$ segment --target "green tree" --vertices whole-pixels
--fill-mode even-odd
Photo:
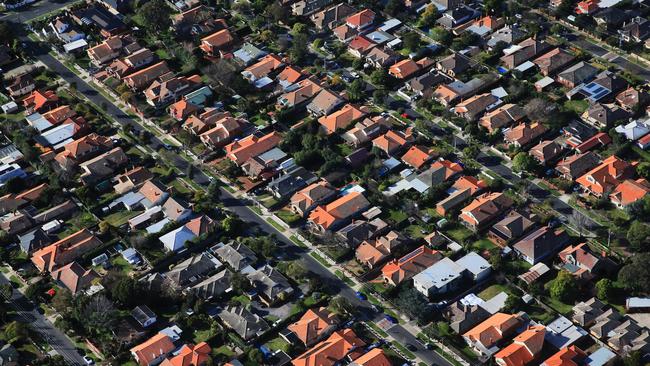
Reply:
[[[563,302],[569,304],[573,304],[578,292],[578,284],[574,276],[570,273],[566,271],[560,271],[555,279],[551,283],[549,287],[549,292],[552,298]]]
[[[10,46],[12,42],[16,39],[14,32],[14,29],[8,22],[4,21],[0,21],[0,44],[7,45],[5,46]]]
[[[418,50],[420,45],[420,37],[416,32],[410,31],[408,32],[407,32],[402,36],[402,40],[404,45],[410,52],[414,52]]]
[[[300,34],[304,34],[306,33],[308,28],[306,24],[302,23],[295,23],[293,26],[291,31],[290,34],[295,37],[296,36]]]
[[[636,168],[636,172],[641,176],[647,179],[650,179],[650,163],[648,162],[642,162],[638,164]]]
[[[521,298],[520,297],[513,294],[509,294],[505,302],[504,306],[503,311],[509,313],[515,313],[518,311],[522,304]]]
[[[630,226],[627,233],[627,239],[629,242],[632,249],[636,251],[646,251],[650,243],[650,225],[634,220]]]
[[[301,261],[291,261],[287,266],[286,271],[287,275],[295,280],[299,281],[305,279],[309,273],[309,272],[305,266]]]
[[[14,321],[5,326],[4,332],[4,336],[8,343],[14,344],[17,343],[24,343],[29,337],[27,325],[25,323]]]
[[[375,105],[382,106],[385,104],[385,100],[387,96],[388,95],[386,91],[381,89],[377,89],[373,91],[373,102]]]
[[[372,83],[373,84],[378,87],[382,88],[386,87],[388,83],[389,77],[387,73],[384,69],[375,69],[370,75],[370,79]]]
[[[614,288],[613,282],[610,279],[604,278],[598,281],[595,286],[596,288],[596,293],[598,298],[604,301],[607,301],[611,299]]]
[[[484,11],[488,14],[501,14],[503,11],[503,1],[501,0],[485,0],[483,1],[484,7]]]
[[[152,0],[147,2],[137,10],[137,14],[142,21],[144,26],[151,34],[156,35],[168,30],[171,25],[171,9],[164,0]]]
[[[448,46],[452,43],[453,39],[453,35],[449,31],[442,27],[436,27],[431,30],[431,38],[444,46]]]
[[[340,315],[353,315],[355,312],[355,306],[346,298],[340,295],[338,295],[332,299],[329,304],[330,309],[334,312]]]
[[[364,95],[364,89],[363,82],[359,79],[355,79],[352,83],[348,84],[347,91],[346,89],[348,98],[351,102],[357,102],[363,99]]]
[[[512,166],[514,171],[521,172],[534,173],[538,169],[539,165],[535,159],[526,152],[520,152],[515,155],[512,161]]]
[[[425,9],[420,16],[419,23],[420,27],[430,27],[434,25],[437,18],[438,12],[437,7],[433,5],[428,5]]]
[[[140,293],[140,286],[139,282],[132,278],[128,276],[124,275],[120,275],[117,279],[109,288],[111,298],[126,307],[136,306],[140,300],[137,295]]]
[[[292,45],[289,51],[290,58],[293,63],[299,63],[303,61],[307,54],[308,48],[308,36],[303,33],[302,34],[298,34],[294,36]]]
[[[650,292],[650,266],[647,265],[650,263],[650,253],[640,253],[631,257],[631,261],[622,267],[618,274],[618,281],[626,290],[638,293],[646,293]]]

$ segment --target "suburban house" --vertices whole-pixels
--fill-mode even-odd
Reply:
[[[160,366],[175,366],[198,365],[198,366],[206,364],[211,358],[211,347],[206,342],[202,342],[195,345],[191,344],[186,344],[182,346],[178,353],[167,359],[163,360]]]
[[[487,129],[491,134],[498,129],[508,127],[523,120],[526,116],[523,108],[515,104],[506,104],[486,113],[479,119],[479,124]]]
[[[596,103],[589,106],[589,108],[580,116],[584,121],[598,128],[614,125],[617,122],[621,120],[627,120],[630,116],[629,112],[615,105],[611,105]]]
[[[229,265],[234,271],[240,271],[256,263],[258,259],[254,252],[249,248],[243,244],[238,242],[231,242],[233,243],[223,244],[214,249],[215,254],[225,263]]]
[[[589,280],[597,275],[605,273],[610,269],[615,266],[614,262],[607,258],[594,253],[590,250],[586,242],[576,245],[571,245],[559,252],[558,257],[563,265],[563,268],[579,278]]]
[[[597,197],[601,197],[609,194],[624,180],[632,177],[634,169],[632,165],[614,155],[612,155],[603,161],[598,165],[583,175],[576,179],[576,182],[581,185],[584,191]]]
[[[117,194],[124,194],[130,191],[135,189],[139,189],[145,182],[153,178],[153,174],[147,169],[143,167],[139,166],[129,170],[123,173],[116,176],[113,180],[114,184],[113,188]]]
[[[352,55],[358,58],[363,58],[365,54],[369,52],[373,48],[378,45],[366,37],[361,35],[356,35],[348,44],[348,52]]]
[[[336,94],[326,89],[322,89],[312,100],[307,106],[307,110],[314,116],[323,116],[328,115],[345,102]]]
[[[501,366],[519,365],[523,366],[529,364],[540,355],[544,344],[546,329],[543,325],[538,325],[536,326],[532,326],[517,336],[512,343],[495,354],[494,358],[497,364]]]
[[[355,215],[367,209],[370,205],[369,201],[359,192],[351,192],[324,206],[317,206],[309,215],[309,221],[315,228],[323,232],[334,229],[344,223]]]
[[[389,67],[388,73],[394,77],[401,80],[406,80],[414,76],[427,68],[433,64],[432,60],[426,57],[425,57],[417,61],[415,61],[409,58],[398,62]]]
[[[646,135],[650,133],[650,119],[647,121],[635,120],[623,125],[620,125],[615,128],[616,132],[622,135],[627,139],[631,141],[636,141]]]
[[[209,217],[202,215],[188,222],[184,225],[161,236],[159,239],[162,242],[165,249],[170,252],[177,252],[184,249],[186,243],[204,234],[207,234],[215,229],[216,225]]]
[[[247,341],[260,336],[269,330],[269,326],[263,318],[251,312],[243,306],[239,305],[235,306],[228,306],[219,313],[218,316],[225,325],[236,333],[242,338]]]
[[[22,100],[23,106],[28,114],[36,112],[43,113],[52,108],[55,107],[59,100],[59,99],[55,91],[51,90],[42,91],[38,90],[33,90],[31,94],[26,97]]]
[[[475,95],[457,104],[454,109],[455,114],[470,121],[476,120],[479,116],[485,112],[493,109],[501,103],[500,99],[490,93],[485,93],[483,94]]]
[[[280,108],[295,108],[303,106],[318,94],[323,88],[316,82],[310,79],[303,79],[305,80],[299,81],[296,88],[281,95],[276,104]]]
[[[195,135],[200,135],[206,132],[214,127],[218,121],[224,118],[232,116],[230,112],[220,110],[216,108],[206,108],[203,112],[197,115],[191,115],[184,121],[183,125],[183,129]]]
[[[584,153],[580,153],[566,157],[557,164],[555,169],[560,173],[563,178],[572,181],[583,175],[590,170],[599,164],[599,157],[594,153],[589,151]]]
[[[608,145],[612,140],[608,134],[604,132],[599,132],[585,141],[579,145],[574,148],[579,153],[583,153],[591,150],[595,148]]]
[[[133,90],[135,91],[139,91],[144,89],[153,83],[157,79],[165,74],[171,72],[165,60],[160,62],[139,71],[134,72],[123,78],[123,82]]]
[[[569,347],[563,348],[545,360],[540,366],[562,366],[579,365],[584,364],[587,358],[587,354],[575,345],[570,345]]]
[[[518,147],[524,147],[528,145],[547,132],[547,128],[542,124],[538,122],[531,123],[523,123],[516,126],[508,130],[504,134],[504,140],[508,143]]]
[[[501,247],[504,247],[513,241],[519,238],[535,226],[534,222],[525,216],[516,211],[513,210],[504,218],[493,225],[489,230],[487,235],[489,240]]]
[[[449,77],[437,71],[432,70],[422,75],[417,76],[409,80],[405,83],[405,89],[413,95],[399,91],[400,95],[407,97],[408,100],[414,100],[421,97],[430,98],[433,96],[434,88],[443,83],[447,83],[451,81]]]
[[[461,211],[459,218],[464,225],[475,231],[482,229],[495,220],[513,205],[512,200],[504,194],[500,192],[496,192],[492,193],[486,193],[478,197],[465,207]]]
[[[392,362],[382,348],[372,348],[369,352],[365,353],[357,358],[353,360],[354,361],[348,365],[352,366],[363,366],[382,365],[388,366],[392,364]]]
[[[638,90],[631,86],[623,91],[619,93],[616,97],[616,101],[621,107],[627,111],[632,112],[637,105],[642,105],[649,101],[650,101],[650,95],[645,91]]]
[[[497,343],[513,335],[522,322],[515,314],[496,313],[467,332],[462,335],[468,345],[476,352],[480,355],[489,357],[498,351]]]
[[[11,98],[16,99],[24,96],[32,92],[36,87],[35,81],[31,75],[27,73],[23,73],[16,76],[7,84],[6,88]]]
[[[51,273],[52,278],[65,286],[73,295],[80,291],[89,288],[94,280],[99,278],[99,275],[92,269],[85,270],[78,262],[74,261],[70,263],[54,270]]]
[[[313,183],[294,194],[291,198],[291,207],[292,211],[304,217],[319,205],[326,203],[335,197],[337,192],[330,184],[325,181],[318,181],[320,182]]]
[[[490,313],[478,304],[472,304],[462,301],[456,301],[444,310],[443,313],[444,317],[449,320],[450,326],[457,334],[461,335],[473,328],[479,323],[490,317]]]
[[[234,40],[233,36],[228,29],[221,29],[208,36],[201,39],[201,42],[199,47],[206,55],[214,57],[222,57],[224,51],[230,48]]]
[[[259,80],[261,84],[255,84],[260,86],[264,86],[273,81],[269,77],[274,73],[278,73],[285,64],[279,55],[270,54],[265,56],[256,63],[248,67],[241,72],[241,75],[251,83],[257,83]],[[264,78],[269,78],[269,80],[263,81]]]
[[[169,192],[167,192],[167,188],[162,185],[158,182],[153,180],[147,180],[137,192],[143,196],[143,199],[139,202],[146,208],[150,208],[154,206],[162,205],[169,196]]]
[[[650,21],[643,17],[637,16],[628,21],[624,23],[621,29],[618,29],[619,38],[624,42],[637,43],[645,41],[650,35]]]
[[[341,136],[346,142],[354,147],[358,147],[374,139],[389,129],[390,123],[386,117],[380,116],[375,116],[370,118],[366,118],[361,121],[356,123],[354,127],[345,132]]]
[[[561,48],[556,48],[540,56],[532,62],[539,67],[542,75],[547,76],[554,74],[558,71],[562,69],[573,61],[575,57],[566,51]]]
[[[570,238],[566,232],[562,229],[556,229],[545,226],[534,231],[524,237],[512,246],[513,250],[525,261],[533,265],[555,254],[560,249],[570,242]]]
[[[335,330],[340,321],[336,315],[323,306],[319,308],[311,309],[307,310],[303,316],[297,321],[286,328],[293,333],[304,345],[308,347],[328,336]]]
[[[87,49],[87,53],[92,63],[97,66],[100,66],[108,63],[119,57],[123,49],[126,45],[122,37],[118,36],[114,36],[108,38],[104,40],[100,43],[94,46]]]
[[[158,108],[172,102],[176,101],[179,97],[195,88],[201,84],[201,77],[197,74],[188,77],[182,76],[174,77],[160,81],[156,80],[144,91],[144,94],[148,104],[154,107]]]
[[[535,38],[529,38],[516,45],[503,50],[504,54],[500,59],[502,64],[508,69],[512,69],[531,59],[548,51],[552,46],[543,40],[539,40]]]
[[[459,207],[474,195],[481,191],[486,187],[486,183],[483,181],[470,176],[463,176],[454,182],[454,183],[446,192],[450,195],[436,203],[436,212],[442,216],[447,215],[450,211]]]
[[[366,62],[367,62],[375,67],[383,68],[388,67],[393,64],[399,60],[399,55],[391,49],[379,46],[371,48],[366,54],[365,57]]]
[[[224,147],[228,158],[236,164],[241,165],[249,159],[267,151],[277,146],[281,140],[281,136],[276,132],[270,132],[269,134],[259,137],[256,135],[250,135],[242,139],[229,144]]]
[[[444,257],[423,271],[413,277],[413,282],[414,288],[424,295],[430,298],[436,296],[442,295],[459,289],[465,279],[476,282],[484,281],[491,272],[491,265],[482,257],[474,252],[470,252],[455,262],[448,257]]]
[[[131,353],[140,366],[144,366],[157,365],[171,353],[176,347],[171,338],[166,334],[162,333],[158,333],[146,341],[130,349]]]
[[[480,18],[474,21],[466,30],[476,34],[481,37],[485,38],[490,35],[494,31],[499,29],[505,25],[505,19],[502,17],[498,17],[489,15]]]
[[[215,257],[208,253],[204,252],[190,257],[174,266],[169,271],[165,272],[165,277],[171,281],[175,285],[179,288],[183,288],[199,280],[204,276],[221,268],[222,264]]]
[[[265,265],[253,272],[247,275],[247,277],[251,284],[251,286],[256,292],[260,300],[265,304],[269,306],[286,300],[293,294],[294,290],[284,275],[270,265]]]
[[[533,157],[543,165],[547,165],[554,161],[561,155],[564,150],[562,146],[553,140],[544,140],[539,143],[530,149],[529,154]]]
[[[102,180],[113,175],[118,169],[122,167],[128,162],[128,158],[121,147],[116,147],[96,157],[81,163],[79,167],[82,173],[80,177],[84,184],[91,184]]]
[[[379,136],[372,140],[372,145],[385,153],[389,156],[391,156],[396,153],[403,150],[409,144],[414,140],[413,131],[411,128],[408,128],[404,131],[397,131],[392,129],[388,131],[384,134]]]
[[[155,54],[150,50],[146,48],[140,48],[119,59],[115,59],[104,69],[107,74],[121,80],[125,77],[144,67],[153,63],[156,58]],[[167,72],[162,73],[166,74]]]
[[[192,286],[190,290],[198,297],[206,300],[210,300],[230,291],[232,282],[233,273],[227,268],[213,275],[208,277]]]
[[[582,61],[574,65],[561,72],[557,76],[557,82],[569,88],[573,88],[583,83],[587,82],[591,80],[598,74],[599,70],[595,67],[588,63]]]
[[[360,339],[359,339],[352,329],[347,328],[335,332],[327,339],[318,343],[304,353],[292,359],[292,366],[330,365],[334,365],[343,360],[349,355],[351,359],[355,359],[364,353],[363,348],[366,344]]]
[[[382,269],[382,276],[385,283],[395,286],[399,285],[402,282],[410,279],[425,269],[430,267],[442,258],[442,254],[435,250],[429,248],[425,246],[421,246],[397,260],[394,260],[386,264]]]
[[[218,119],[208,117],[204,122],[208,123],[208,126],[212,125],[212,127],[198,135],[201,141],[207,147],[211,149],[218,149],[230,143],[243,132],[244,127],[248,125],[248,121],[241,118],[237,118],[229,116],[225,116],[225,117]],[[200,123],[193,123],[191,127],[197,127]],[[201,127],[195,130],[200,131]]]
[[[452,54],[440,60],[436,64],[436,69],[445,74],[453,78],[454,78],[470,68],[471,66],[471,62],[469,58],[459,53],[452,53]]]
[[[64,150],[58,153],[54,158],[63,171],[72,172],[76,168],[78,164],[96,156],[101,153],[109,151],[114,146],[111,138],[99,135],[95,133],[92,133],[64,145]]]
[[[56,269],[68,264],[87,253],[104,244],[87,229],[82,229],[60,240],[34,252],[31,257],[32,262],[40,272],[51,272]]]
[[[650,194],[650,184],[645,178],[640,178],[635,180],[631,179],[627,179],[618,185],[616,187],[609,195],[611,202],[619,208],[625,208],[633,203],[643,199],[646,195]]]
[[[347,104],[340,109],[332,113],[325,116],[321,116],[318,120],[325,132],[329,135],[340,129],[345,129],[352,123],[362,118],[367,114],[362,106],[362,108],[355,107],[351,104]]]
[[[401,235],[394,231],[392,231],[376,240],[365,240],[355,249],[355,256],[357,261],[371,269],[376,268],[378,264],[382,263],[390,254],[394,252],[395,248],[403,244],[407,240]]]
[[[420,169],[422,167],[437,156],[431,151],[427,151],[423,148],[419,146],[412,146],[400,159],[405,163],[410,166],[416,169]]]
[[[337,26],[345,21],[349,16],[353,14],[356,10],[346,3],[339,3],[312,15],[310,18],[318,30],[325,31],[334,29]]]

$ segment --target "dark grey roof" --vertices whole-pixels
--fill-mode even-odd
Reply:
[[[303,167],[298,166],[288,171],[283,175],[269,183],[268,188],[278,196],[285,197],[294,193],[319,179],[318,177]]]
[[[37,228],[21,235],[18,237],[20,246],[23,251],[28,253],[37,250],[50,244],[52,241],[49,237],[41,228]]]

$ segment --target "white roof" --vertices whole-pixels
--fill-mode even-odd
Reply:
[[[71,140],[75,133],[76,127],[77,127],[75,123],[65,123],[49,130],[41,134],[40,137],[47,146],[51,146],[58,145],[69,140]]]
[[[167,218],[165,218],[147,227],[146,230],[149,234],[154,234],[160,232],[165,225],[171,221]]]
[[[650,307],[650,298],[632,297],[631,297],[626,300],[626,306],[627,308],[644,307],[642,308]]]
[[[621,134],[625,135],[626,138],[633,141],[637,140],[642,137],[649,133],[650,133],[650,127],[644,122],[638,121],[640,120],[636,120],[624,125],[620,125],[616,127],[615,131]]]
[[[535,65],[534,63],[530,61],[526,61],[515,68],[515,70],[522,72],[524,72],[534,67],[535,67]]]
[[[39,113],[34,113],[25,117],[28,124],[37,130],[37,131],[42,132],[52,127],[54,125],[46,119]]]
[[[68,52],[87,47],[89,45],[88,44],[85,39],[81,39],[68,43],[63,46],[66,53],[67,52]]]
[[[552,78],[547,76],[539,80],[535,83],[535,86],[543,88],[555,82],[556,81]]]
[[[491,267],[488,261],[478,254],[474,252],[470,252],[464,256],[456,261],[456,264],[472,273],[474,276],[478,275],[491,268]]]
[[[165,248],[171,251],[177,251],[183,248],[183,245],[188,241],[196,237],[194,233],[185,226],[182,226],[160,237],[159,240],[164,244]]]
[[[377,29],[387,32],[390,30],[395,28],[401,25],[402,23],[399,19],[393,18],[387,20]]]
[[[414,281],[426,288],[442,288],[451,282],[461,277],[461,273],[465,269],[447,257],[444,257],[433,265],[415,276]]]

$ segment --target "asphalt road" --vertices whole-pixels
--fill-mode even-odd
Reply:
[[[38,1],[35,3],[15,11],[9,11],[5,12],[0,15],[0,20],[7,20],[17,22],[25,22],[39,17],[43,15],[61,8],[73,2],[69,0],[63,0],[59,1]]]
[[[35,331],[59,354],[64,357],[67,364],[72,365],[85,365],[83,358],[77,351],[74,345],[65,334],[52,325],[38,310],[38,308],[18,291],[14,289],[11,298],[7,300],[16,312],[17,316],[30,326]],[[0,284],[11,284],[9,280],[0,272]]]

